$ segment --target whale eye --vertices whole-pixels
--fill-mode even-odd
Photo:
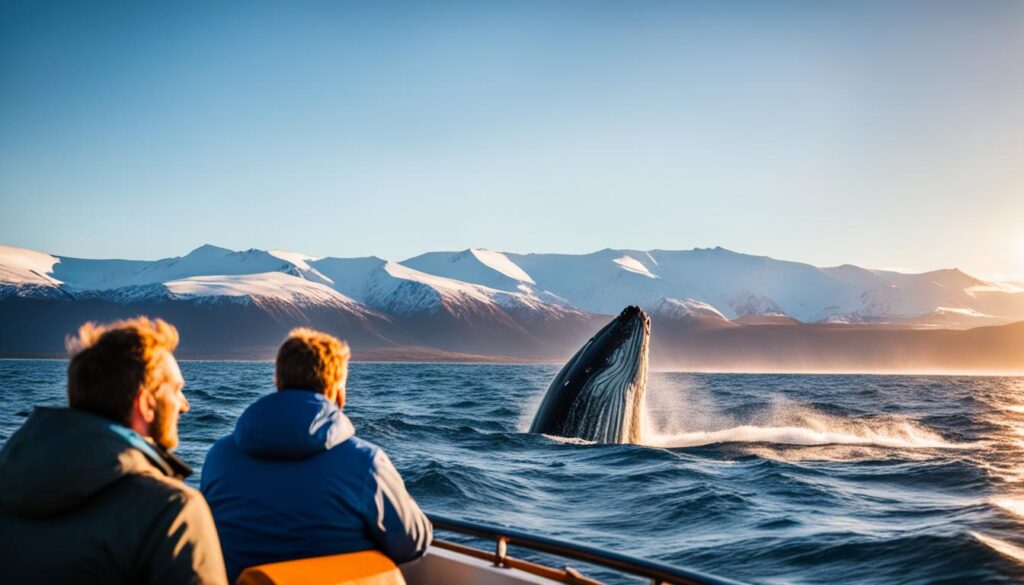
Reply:
[[[589,367],[585,368],[585,373],[589,374],[592,370],[592,367]]]

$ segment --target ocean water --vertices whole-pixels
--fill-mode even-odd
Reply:
[[[513,526],[756,583],[1011,583],[1024,581],[1024,378],[653,373],[649,384],[644,445],[597,445],[525,433],[533,413],[558,367],[541,365],[353,364],[346,408],[360,435],[385,447],[404,477],[408,488],[426,510],[466,519]],[[272,389],[272,364],[244,362],[183,362],[192,411],[182,417],[180,455],[199,471],[207,447],[229,431],[245,406]],[[0,442],[5,442],[35,405],[64,404],[64,361],[0,361]]]

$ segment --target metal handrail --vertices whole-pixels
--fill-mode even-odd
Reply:
[[[652,579],[655,584],[692,585],[742,585],[740,582],[695,571],[577,543],[534,534],[511,528],[455,519],[440,515],[427,513],[435,528],[496,541],[496,549],[493,557],[496,565],[503,566],[507,545],[518,545],[534,550],[605,567],[621,572]]]

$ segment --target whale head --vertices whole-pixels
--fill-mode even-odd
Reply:
[[[648,373],[650,319],[643,310],[636,306],[629,306],[591,338],[566,364],[549,387],[531,425],[530,432],[566,437],[574,437],[601,443],[638,443],[642,434],[643,404]]]

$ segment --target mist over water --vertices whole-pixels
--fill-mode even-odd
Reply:
[[[1010,583],[1024,581],[1024,379],[908,376],[760,375],[652,373],[649,384],[643,445],[600,445],[524,433],[558,366],[514,366],[431,364],[353,364],[346,408],[360,435],[385,447],[424,509],[466,519],[505,524],[758,583]],[[230,431],[244,407],[271,390],[272,363],[184,362],[182,367],[193,409],[182,418],[181,456],[198,470],[209,444]],[[52,361],[0,361],[0,442],[5,442],[35,404],[64,404],[64,363]],[[614,576],[585,567],[584,573],[619,582]],[[511,553],[531,557],[512,546]]]

